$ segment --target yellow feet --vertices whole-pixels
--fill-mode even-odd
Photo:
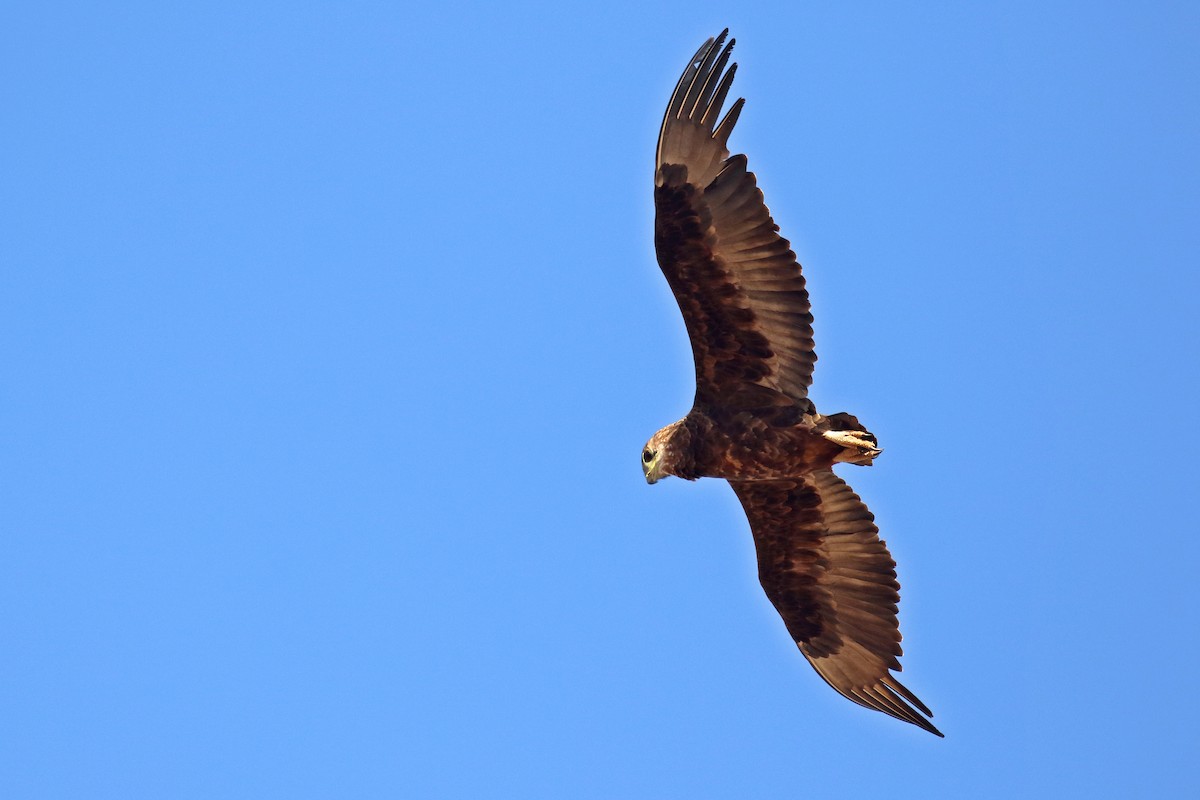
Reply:
[[[834,461],[859,465],[869,465],[882,451],[877,445],[876,437],[871,433],[863,431],[829,431],[822,434],[825,438],[842,447],[843,451],[835,457]]]

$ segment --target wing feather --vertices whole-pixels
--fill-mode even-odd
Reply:
[[[900,671],[901,641],[897,617],[899,591],[894,562],[878,535],[872,514],[848,485],[829,470],[819,470],[801,478],[770,481],[730,481],[747,515],[756,544],[761,584],[805,657],[828,684],[851,701],[911,723],[937,735],[943,735],[927,719],[933,713],[888,671]]]
[[[743,407],[736,396],[759,396],[766,387],[811,410],[806,396],[815,361],[809,300],[801,270],[788,241],[779,234],[744,155],[730,155],[726,143],[745,102],[739,98],[716,124],[729,92],[737,65],[729,63],[734,41],[725,42],[727,32],[705,42],[685,67],[665,112],[656,155],[656,246],[659,263],[683,312],[697,367],[697,405],[708,408]]]

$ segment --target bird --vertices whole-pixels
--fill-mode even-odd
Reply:
[[[654,239],[658,263],[682,312],[695,362],[696,388],[693,406],[684,418],[657,431],[642,449],[640,466],[649,485],[671,475],[691,481],[703,477],[727,480],[744,509],[755,544],[760,583],[798,648],[822,679],[848,700],[943,736],[931,722],[932,712],[892,674],[900,671],[899,591],[894,562],[865,503],[832,469],[837,462],[869,467],[881,452],[876,437],[850,413],[822,415],[808,397],[815,361],[810,299],[797,257],[770,214],[745,155],[729,153],[728,141],[745,103],[740,97],[721,115],[738,65],[728,63],[735,43],[726,30],[701,46],[684,70],[667,105],[657,144],[654,183],[655,216]]]

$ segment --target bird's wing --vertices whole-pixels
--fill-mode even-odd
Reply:
[[[820,470],[798,479],[770,481],[730,481],[748,517],[756,545],[761,584],[803,654],[825,681],[849,700],[916,725],[939,736],[943,736],[924,716],[932,717],[930,710],[889,672],[900,671],[901,639],[897,618],[898,589],[895,564],[879,535],[871,513],[846,483],[829,470]]]
[[[797,402],[805,407],[814,364],[810,303],[800,268],[788,241],[780,236],[743,155],[730,156],[726,142],[744,104],[740,98],[717,123],[737,66],[727,65],[734,41],[721,48],[727,32],[702,46],[683,73],[666,110],[657,148],[655,187],[656,220],[655,239],[658,260],[683,313],[695,357],[698,407],[750,407]]]

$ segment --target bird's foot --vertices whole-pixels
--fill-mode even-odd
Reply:
[[[877,438],[872,434],[865,431],[829,431],[822,434],[825,438],[843,448],[841,452],[834,458],[835,462],[849,463],[859,465],[871,465],[873,461],[882,451],[877,445]]]

